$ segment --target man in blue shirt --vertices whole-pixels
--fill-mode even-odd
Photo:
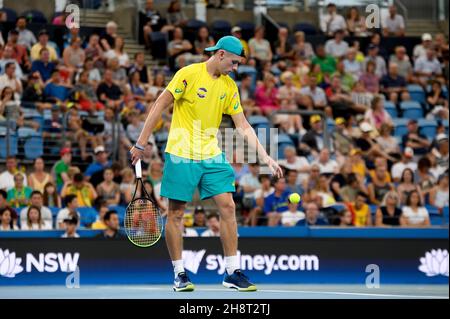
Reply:
[[[90,182],[94,187],[103,181],[103,170],[107,168],[111,167],[111,161],[108,160],[108,155],[105,150],[104,146],[97,146],[94,150],[95,158],[95,162],[91,163],[87,168],[84,174],[86,180]]]
[[[267,218],[267,226],[275,226],[279,225],[281,218],[281,213],[288,211],[288,199],[289,193],[286,189],[286,182],[285,178],[278,178],[274,177],[273,184],[275,191],[264,200],[264,213]]]
[[[56,63],[50,62],[50,54],[48,49],[44,47],[40,51],[40,60],[37,60],[33,61],[32,66],[32,73],[36,71],[39,72],[44,83],[50,78],[52,74],[56,67]]]
[[[306,205],[305,217],[306,218],[301,220],[295,225],[300,226],[321,226],[328,225],[328,222],[324,219],[320,217],[319,213],[319,209],[318,205],[314,202],[311,202]]]
[[[58,71],[53,71],[50,82],[45,86],[44,93],[46,97],[47,101],[56,103],[60,104],[64,104],[68,101],[70,90],[70,88],[62,83],[60,76]]]

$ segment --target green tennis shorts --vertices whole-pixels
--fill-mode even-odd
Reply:
[[[187,202],[191,202],[196,188],[198,187],[201,200],[209,198],[222,193],[235,192],[235,178],[233,169],[226,159],[223,153],[212,158],[198,161],[179,157],[165,152],[165,161],[161,189],[161,196],[171,199]]]

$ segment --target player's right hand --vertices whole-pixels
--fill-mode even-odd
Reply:
[[[266,163],[270,169],[272,173],[272,175],[277,177],[278,178],[284,177],[283,176],[283,171],[277,162],[269,156],[266,161]]]
[[[135,165],[138,160],[143,158],[143,151],[140,150],[133,146],[130,150],[131,156],[132,165]]]

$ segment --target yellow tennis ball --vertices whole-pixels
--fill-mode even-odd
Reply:
[[[297,193],[292,193],[289,197],[289,199],[290,203],[294,203],[295,204],[300,202],[301,198],[301,196]]]

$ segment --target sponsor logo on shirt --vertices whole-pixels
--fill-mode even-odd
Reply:
[[[203,98],[207,97],[206,96],[207,90],[204,88],[199,88],[197,91],[197,93],[198,97]]]

